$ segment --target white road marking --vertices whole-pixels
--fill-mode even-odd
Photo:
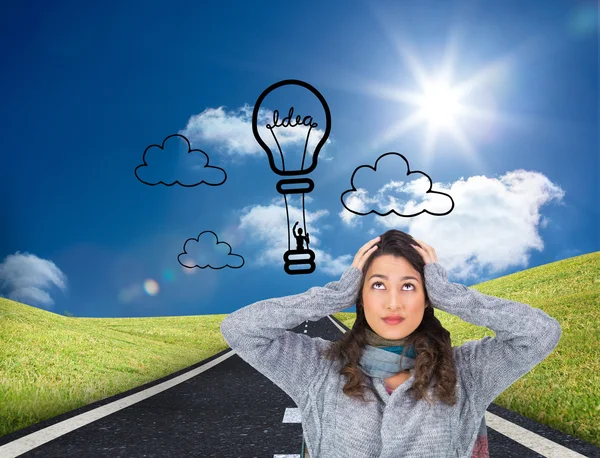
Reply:
[[[297,423],[297,424],[301,423],[301,414],[299,408],[295,407],[297,408],[286,408],[285,411],[284,416],[283,423]]]
[[[199,367],[157,385],[89,411],[65,420],[37,431],[8,443],[0,447],[0,458],[14,458],[61,436],[132,405],[173,387],[198,375],[236,354],[234,351],[230,351]]]
[[[328,315],[327,317],[342,333],[346,333],[347,332],[346,329],[345,329],[334,320],[333,319],[332,317]]]
[[[586,458],[585,456],[535,433],[502,418],[490,412],[486,411],[485,416],[487,426],[508,437],[512,440],[548,458]],[[329,315],[328,317],[334,325],[344,333],[347,331],[337,323]]]
[[[486,411],[485,416],[487,426],[504,435],[524,446],[534,451],[547,458],[576,458],[581,457],[586,458],[581,454],[548,439],[532,432],[507,420]]]
[[[285,410],[284,417],[282,423],[292,423],[301,424],[301,414],[299,408],[286,408]],[[279,454],[275,454],[272,458],[301,458],[299,454],[287,455]]]

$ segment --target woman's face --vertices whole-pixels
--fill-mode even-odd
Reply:
[[[366,274],[362,293],[365,318],[374,332],[386,339],[395,340],[401,339],[411,334],[420,324],[423,318],[425,306],[425,292],[422,277],[405,258],[388,255],[382,255],[375,258],[371,264]],[[382,319],[390,315],[399,315],[404,318],[399,324],[388,324]]]

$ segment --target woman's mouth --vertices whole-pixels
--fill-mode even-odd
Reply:
[[[382,320],[388,324],[392,325],[401,323],[403,320],[402,318],[398,318],[394,319],[390,318],[385,318]]]

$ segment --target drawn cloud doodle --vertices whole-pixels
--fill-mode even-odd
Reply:
[[[143,153],[143,164],[138,165],[135,169],[135,175],[142,183],[153,186],[160,184],[170,186],[177,184],[187,187],[192,187],[204,183],[211,186],[219,186],[226,181],[227,175],[224,169],[209,165],[209,157],[204,151],[197,149],[192,149],[189,140],[181,134],[172,134],[164,139],[162,145],[153,144],[148,146]]]
[[[197,267],[203,269],[207,267],[217,270],[225,267],[240,268],[244,265],[244,261],[243,256],[231,253],[232,248],[226,241],[219,242],[218,237],[213,231],[208,230],[200,233],[197,238],[190,238],[185,241],[182,253],[178,254],[178,261],[183,267],[192,268]]]
[[[432,179],[422,171],[411,171],[408,161],[401,153],[389,152],[380,156],[375,163],[374,167],[367,165],[360,166],[354,170],[351,179],[352,188],[343,192],[340,198],[343,206],[352,213],[362,216],[374,213],[380,216],[386,216],[392,213],[404,217],[412,217],[424,213],[440,216],[449,214],[454,207],[454,202],[451,196],[445,193],[432,190]],[[358,187],[358,182],[369,186]],[[407,180],[402,178],[411,177]]]

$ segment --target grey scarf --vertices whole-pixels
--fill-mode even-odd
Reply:
[[[403,371],[412,369],[415,365],[416,358],[416,354],[413,346],[409,346],[404,355],[403,354],[406,339],[392,340],[383,338],[371,330],[366,328],[366,344],[360,360],[359,365],[366,374],[372,377],[377,377],[386,378]]]

